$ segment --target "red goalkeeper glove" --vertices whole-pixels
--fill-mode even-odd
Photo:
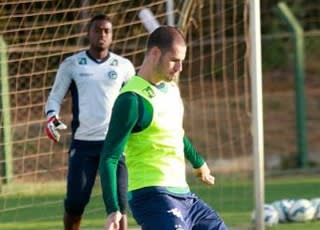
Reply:
[[[56,115],[52,115],[54,116],[49,117],[46,124],[45,131],[49,139],[53,140],[56,144],[59,141],[60,137],[60,135],[57,129],[62,130],[67,128],[67,126],[62,122],[61,121]]]

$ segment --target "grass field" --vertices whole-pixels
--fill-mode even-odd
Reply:
[[[37,186],[31,191],[25,187],[17,185],[11,188],[2,189],[2,194],[10,189],[16,191],[17,196],[7,196],[1,195],[0,200],[0,230],[37,230],[62,229],[61,216],[63,209],[62,202],[64,191],[63,183],[59,184],[47,185],[45,187]],[[253,229],[250,217],[253,207],[253,187],[252,182],[244,178],[232,179],[217,177],[218,182],[214,187],[210,188],[201,185],[197,182],[192,180],[190,183],[193,191],[215,208],[225,220],[230,229],[237,230]],[[317,175],[302,176],[295,175],[293,176],[278,177],[266,179],[266,189],[265,194],[267,203],[280,199],[287,198],[297,199],[298,198],[311,198],[320,197],[320,181]],[[105,216],[103,205],[100,195],[100,191],[96,189],[93,197],[87,209],[83,223],[82,228],[86,230],[102,229]],[[292,223],[280,224],[271,228],[278,230],[320,230],[320,221],[313,221],[308,223]],[[137,228],[134,221],[130,216],[129,221],[130,228]],[[22,190],[28,191],[30,192],[22,192]]]

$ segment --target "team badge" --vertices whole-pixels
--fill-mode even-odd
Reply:
[[[107,74],[108,78],[111,79],[116,79],[117,77],[117,72],[113,70],[111,72],[110,70]]]
[[[148,97],[153,98],[155,96],[155,92],[153,90],[149,85],[148,87],[142,90],[142,91],[146,93]]]
[[[87,59],[85,58],[80,58],[78,62],[79,65],[86,65],[87,63]]]
[[[111,63],[109,64],[112,66],[118,66],[118,60],[117,59],[113,59]]]

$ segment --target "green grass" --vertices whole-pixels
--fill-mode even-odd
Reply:
[[[44,185],[15,185],[8,187],[3,187],[0,199],[0,230],[16,230],[23,229],[25,230],[62,229],[62,225],[61,216],[63,212],[64,183]],[[247,177],[234,177],[216,176],[216,185],[212,187],[207,187],[202,185],[193,179],[190,182],[192,190],[217,210],[231,229],[252,229],[252,224],[250,220],[251,213],[254,207],[253,200],[253,184]],[[320,196],[320,182],[318,177],[314,175],[301,177],[297,176],[293,176],[279,177],[266,179],[266,186],[265,195],[267,203],[280,199],[287,198],[314,198]],[[102,229],[105,218],[104,208],[99,189],[96,189],[88,207],[82,225],[82,229]],[[320,229],[320,220],[307,223],[290,223],[280,224],[271,228],[277,230],[316,230]],[[129,215],[129,224],[132,228],[136,226],[134,220]],[[5,195],[14,193],[16,195]]]

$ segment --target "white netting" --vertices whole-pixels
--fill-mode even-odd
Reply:
[[[52,193],[56,185],[63,191],[67,165],[67,152],[71,132],[64,132],[60,144],[54,144],[48,140],[43,131],[45,103],[59,64],[68,55],[87,48],[86,25],[93,15],[102,12],[112,17],[114,31],[113,51],[130,59],[138,69],[142,61],[147,33],[138,16],[138,12],[145,7],[149,7],[155,15],[160,24],[167,24],[166,0],[147,1],[118,0],[111,1],[95,0],[71,1],[57,0],[35,0],[31,1],[17,0],[2,0],[0,4],[0,27],[1,35],[7,45],[9,96],[10,110],[4,114],[5,108],[1,107],[1,151],[10,144],[4,141],[7,127],[3,124],[4,116],[10,116],[12,171],[11,184],[2,184],[2,193],[0,193],[0,213],[6,221],[13,221],[58,218],[61,214],[62,196],[41,198],[38,193]],[[198,0],[192,1],[174,0],[174,10],[168,13],[174,15],[175,21],[185,31],[188,44],[188,53],[179,82],[185,103],[185,120],[186,130],[192,141],[206,157],[217,173],[221,172],[230,174],[251,171],[250,98],[247,56],[247,41],[248,19],[246,1],[227,0],[223,1],[206,1]],[[7,155],[0,153],[0,164],[2,182],[8,179],[8,162]],[[66,123],[70,123],[71,115],[70,97],[66,97],[61,116]],[[242,195],[232,197],[235,206],[253,199],[246,194],[251,191],[237,191]],[[26,208],[46,208],[47,212],[35,212],[37,216],[22,217]],[[237,177],[230,176],[231,183],[237,183]],[[103,204],[91,209],[103,211]],[[8,197],[14,194],[17,198],[12,203]],[[225,190],[222,186],[220,194],[222,197]],[[47,218],[50,208],[55,209]],[[1,98],[7,93],[1,91]],[[40,183],[46,184],[44,190]]]

